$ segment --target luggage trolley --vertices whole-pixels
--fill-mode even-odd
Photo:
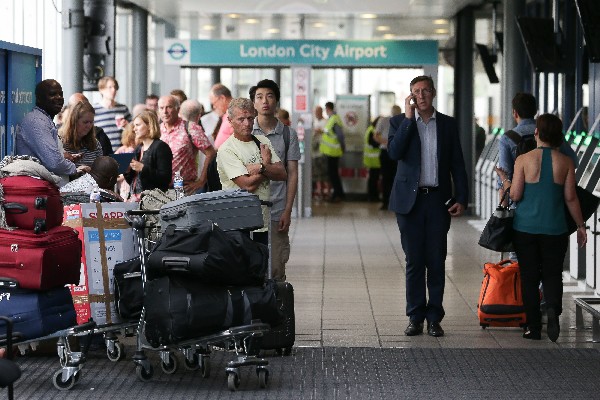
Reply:
[[[202,376],[207,379],[210,375],[210,358],[211,348],[219,348],[229,351],[235,351],[236,359],[228,362],[225,370],[227,377],[228,388],[234,392],[240,385],[239,367],[255,366],[260,388],[267,387],[269,374],[268,361],[257,356],[259,352],[257,345],[260,337],[270,330],[270,325],[259,321],[253,321],[248,325],[238,326],[196,338],[182,341],[177,343],[154,347],[149,344],[144,335],[145,325],[145,308],[142,308],[142,313],[140,317],[137,329],[136,352],[132,358],[136,366],[136,375],[142,381],[148,381],[152,379],[154,370],[145,353],[145,349],[159,352],[161,369],[167,374],[174,374],[179,366],[175,353],[180,352],[184,357],[184,364],[187,369],[194,370],[200,369]],[[141,272],[142,286],[146,285],[146,263],[152,241],[146,239],[146,233],[152,230],[160,229],[159,225],[147,226],[146,217],[159,214],[159,210],[131,210],[126,212],[126,218],[133,228],[140,250]],[[151,232],[160,235],[158,231]]]
[[[69,337],[90,337],[95,331],[96,326],[95,322],[91,321],[90,322],[54,332],[45,336],[24,340],[20,340],[21,336],[19,332],[12,332],[12,344],[6,335],[0,337],[0,346],[8,345],[10,343],[18,348],[20,353],[24,355],[30,348],[35,350],[41,341],[57,339],[57,352],[61,368],[54,373],[52,377],[52,382],[55,387],[60,390],[69,390],[78,382],[81,376],[81,370],[86,360],[86,356],[89,346],[89,342],[78,351],[73,350],[69,342]],[[3,287],[16,288],[16,284],[12,285],[3,282]]]

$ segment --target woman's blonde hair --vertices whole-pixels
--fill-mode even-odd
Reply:
[[[157,116],[155,112],[149,110],[145,110],[140,113],[135,117],[134,121],[138,118],[142,120],[149,128],[149,137],[152,139],[159,139],[161,135],[160,129]]]
[[[92,105],[87,102],[80,102],[69,108],[67,118],[59,131],[61,139],[64,145],[74,150],[79,150],[82,146],[90,150],[96,150],[97,143],[94,126],[89,130],[83,138],[79,139],[77,132],[77,122],[86,113],[90,113],[95,116],[95,111]]]
[[[121,137],[121,143],[123,146],[130,147],[135,147],[136,143],[135,137],[135,133],[133,127],[133,123],[128,123],[123,129],[123,131]]]

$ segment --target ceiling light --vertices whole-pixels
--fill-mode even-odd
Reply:
[[[388,26],[377,26],[376,29],[376,31],[385,32],[385,31],[389,31],[390,29],[390,27]]]
[[[249,24],[257,24],[259,22],[258,19],[250,18],[248,20],[247,18],[245,22]]]
[[[279,33],[280,31],[280,29],[276,28],[269,28],[267,31],[267,32],[272,34]]]
[[[315,22],[314,24],[313,22],[313,27],[316,28],[322,28],[326,25],[324,23],[320,22]]]
[[[375,14],[361,14],[360,17],[364,19],[373,19],[377,18],[377,15]]]
[[[213,25],[204,25],[203,28],[203,30],[210,31],[215,30],[215,26]]]
[[[433,24],[437,25],[441,25],[448,24],[448,20],[444,19],[437,19],[433,21]]]
[[[448,32],[448,30],[446,29],[435,29],[435,31],[433,31],[437,34],[447,34]]]
[[[239,14],[231,13],[233,14],[228,14],[228,17],[232,19],[236,19],[240,17],[240,15]]]
[[[395,35],[390,33],[386,33],[388,34],[384,34],[383,37],[385,39],[395,39]]]
[[[333,31],[329,31],[331,32],[328,32],[328,36],[333,37],[337,36],[337,32]]]

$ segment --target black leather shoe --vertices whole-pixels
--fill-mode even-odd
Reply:
[[[419,335],[423,333],[423,323],[413,322],[411,321],[407,327],[404,332],[406,336],[414,336]]]
[[[556,312],[553,308],[547,308],[547,333],[549,338],[552,342],[556,342],[559,336],[560,330],[559,321]]]
[[[441,326],[439,322],[435,322],[428,325],[428,335],[435,337],[439,337],[444,336],[444,331]]]

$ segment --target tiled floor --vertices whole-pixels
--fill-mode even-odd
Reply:
[[[447,334],[440,339],[427,336],[408,337],[402,334],[408,322],[405,311],[404,257],[394,214],[388,211],[379,211],[377,203],[348,202],[335,204],[326,203],[313,205],[313,217],[293,220],[292,227],[292,250],[287,269],[288,280],[295,286],[296,342],[298,346],[396,347],[513,348],[600,347],[591,342],[591,330],[576,331],[573,295],[593,295],[593,291],[565,275],[564,313],[561,317],[561,334],[557,343],[550,342],[545,335],[541,341],[524,340],[519,328],[496,328],[480,329],[477,316],[477,302],[483,274],[481,269],[485,261],[499,260],[500,255],[479,247],[477,241],[483,222],[468,216],[453,220],[448,242],[448,254],[446,266],[445,317],[442,324]],[[591,326],[591,318],[586,317],[586,322]]]

